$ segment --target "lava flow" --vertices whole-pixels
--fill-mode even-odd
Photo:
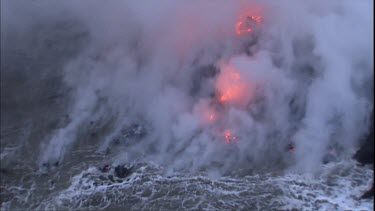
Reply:
[[[247,106],[251,98],[251,84],[249,80],[238,71],[237,71],[235,67],[231,65],[222,65],[221,70],[219,74],[216,79],[215,83],[216,97],[211,99],[209,103],[202,104],[201,111],[203,116],[204,121],[214,127],[220,127],[213,130],[216,131],[221,131],[219,136],[224,138],[226,144],[232,144],[238,141],[238,137],[232,133],[234,132],[228,129],[226,122],[231,108],[241,109],[246,109]]]
[[[234,67],[228,66],[224,66],[219,76],[218,77],[215,85],[219,96],[218,100],[222,103],[229,103],[233,105],[243,105],[247,104],[250,97],[250,86],[249,82],[242,78],[240,74]]]
[[[215,87],[217,94],[216,98],[213,100],[217,103],[221,105],[225,105],[223,109],[216,110],[218,109],[213,108],[212,104],[207,106],[204,114],[205,118],[204,119],[212,124],[222,121],[224,115],[224,118],[228,113],[228,108],[235,107],[241,109],[245,108],[248,104],[250,100],[251,94],[251,89],[250,82],[237,71],[234,66],[228,65],[222,65],[220,73],[216,79]],[[241,16],[235,24],[235,31],[237,35],[249,33],[253,30],[256,25],[262,23],[262,17],[260,16],[249,15],[250,12],[247,12],[246,15]],[[232,134],[231,130],[226,129],[222,128],[224,139],[226,144],[231,144],[238,141],[238,137]],[[254,11],[250,13],[253,14]]]
[[[228,144],[235,143],[233,142],[237,141],[237,136],[233,135],[232,134],[230,130],[225,130],[224,133],[225,142]]]
[[[255,25],[261,23],[262,19],[262,17],[260,16],[246,16],[240,18],[235,25],[235,30],[237,35],[241,35],[243,34],[250,33],[253,29]]]

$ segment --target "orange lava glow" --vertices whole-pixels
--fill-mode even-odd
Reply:
[[[225,142],[228,144],[232,143],[236,141],[237,141],[237,137],[231,134],[232,133],[228,130],[225,130],[224,133]]]
[[[257,24],[261,23],[262,17],[260,16],[247,16],[245,17],[241,17],[239,21],[235,24],[235,30],[237,35],[240,35],[248,33],[252,31],[254,26]]]
[[[238,36],[249,33],[252,31],[253,31],[254,27],[262,22],[262,16],[260,15],[262,10],[261,8],[255,8],[257,7],[253,8],[249,8],[245,10],[247,11],[242,11],[240,16],[237,18],[237,22],[235,24],[235,31]]]
[[[218,100],[222,103],[226,103],[228,102],[236,104],[246,104],[249,98],[250,92],[250,87],[248,82],[241,78],[241,75],[232,67],[229,66],[222,68],[222,70],[216,81],[216,89],[218,90],[219,96]]]

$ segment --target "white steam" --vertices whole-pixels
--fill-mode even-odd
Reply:
[[[22,22],[26,17],[20,17],[9,11],[27,10],[27,4],[31,13],[38,11],[39,22],[63,18],[75,20],[89,31],[89,46],[65,67],[65,82],[76,90],[76,94],[70,124],[56,132],[43,151],[43,160],[62,158],[72,143],[78,141],[74,133],[94,118],[112,118],[115,123],[112,132],[105,135],[101,144],[105,147],[109,146],[112,139],[128,124],[143,124],[147,131],[146,135],[128,146],[122,155],[132,159],[142,156],[147,160],[155,161],[177,169],[218,167],[221,171],[246,166],[272,165],[282,158],[288,157],[285,146],[293,142],[296,146],[294,169],[305,171],[317,169],[331,145],[342,149],[342,156],[348,156],[353,152],[361,135],[366,131],[368,114],[373,107],[372,99],[368,97],[369,90],[365,85],[373,76],[373,2],[369,0],[353,1],[195,1],[191,2],[163,0],[155,2],[117,1],[67,1],[59,4],[7,2],[9,22]],[[223,107],[214,102],[219,88],[216,84],[220,77],[229,78],[225,75],[225,68],[234,68],[246,85],[246,94],[239,97],[240,103],[227,104]],[[248,35],[237,36],[234,29],[237,18],[249,11],[260,13],[264,21]],[[229,130],[238,138],[234,144],[225,144],[224,130]],[[215,109],[215,118],[220,115],[220,121],[208,122],[210,109]],[[107,109],[95,109],[96,105]]]

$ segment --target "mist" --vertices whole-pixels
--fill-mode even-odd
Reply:
[[[289,170],[302,172],[319,170],[323,158],[330,150],[335,149],[340,159],[350,158],[358,147],[360,138],[366,133],[373,104],[373,2],[369,0],[355,1],[239,1],[195,1],[191,2],[162,0],[157,2],[122,1],[92,1],[88,2],[78,1],[51,2],[35,1],[4,1],[1,8],[2,54],[13,48],[27,47],[24,41],[38,25],[52,25],[65,20],[67,33],[83,34],[84,40],[77,53],[66,56],[61,70],[51,72],[62,76],[69,98],[66,102],[69,115],[68,120],[56,129],[48,133],[38,147],[40,151],[39,163],[63,161],[70,149],[92,131],[102,131],[96,141],[84,143],[96,145],[98,152],[104,152],[117,141],[123,143],[115,157],[115,162],[150,161],[160,164],[171,170],[187,170],[214,169],[222,173],[235,169],[283,166]],[[261,17],[261,22],[253,27],[251,32],[240,36],[236,34],[235,27],[239,18],[249,15]],[[288,153],[285,148],[291,143],[295,144],[295,153]],[[41,39],[60,35],[45,33]],[[42,77],[35,73],[28,73],[32,77]]]

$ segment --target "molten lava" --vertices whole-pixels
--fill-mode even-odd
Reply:
[[[225,130],[224,133],[225,142],[228,144],[232,143],[236,141],[237,141],[237,137],[233,135],[232,134],[230,130]]]
[[[238,136],[233,135],[232,131],[225,128],[226,123],[226,119],[229,114],[230,108],[245,109],[251,100],[252,92],[250,80],[244,75],[237,71],[235,67],[231,65],[221,65],[220,72],[216,79],[215,83],[215,87],[217,95],[213,102],[214,103],[209,104],[207,109],[205,109],[209,112],[205,114],[210,122],[214,123],[218,122],[220,124],[214,124],[224,126],[220,131],[224,131],[221,136],[222,136],[227,144],[231,144],[238,141]]]
[[[248,81],[244,80],[241,76],[234,68],[230,66],[227,66],[223,68],[219,76],[218,77],[215,85],[219,95],[218,101],[222,103],[231,103],[241,105],[243,105],[247,103],[249,99],[250,95],[250,85]]]
[[[228,106],[230,107],[233,106],[243,108],[249,103],[251,95],[251,87],[249,81],[246,77],[242,77],[240,73],[232,66],[228,65],[224,65],[221,69],[220,73],[216,79],[215,84],[215,88],[217,92],[217,97],[212,104],[205,104],[201,109],[203,120],[206,123],[218,125],[221,125],[214,122],[221,122],[221,119],[225,118]],[[250,33],[256,26],[262,22],[262,18],[259,14],[259,12],[254,9],[246,11],[246,15],[240,16],[238,20],[235,25],[235,31],[238,36],[243,34]],[[238,137],[232,134],[230,130],[226,129],[223,133],[224,139],[226,144],[231,144],[238,141]],[[225,105],[222,109],[217,109],[212,106],[216,101],[220,106]]]
[[[236,24],[235,25],[235,30],[237,35],[240,35],[248,33],[252,31],[254,27],[262,21],[262,17],[260,16],[243,16],[245,17],[240,17]]]

